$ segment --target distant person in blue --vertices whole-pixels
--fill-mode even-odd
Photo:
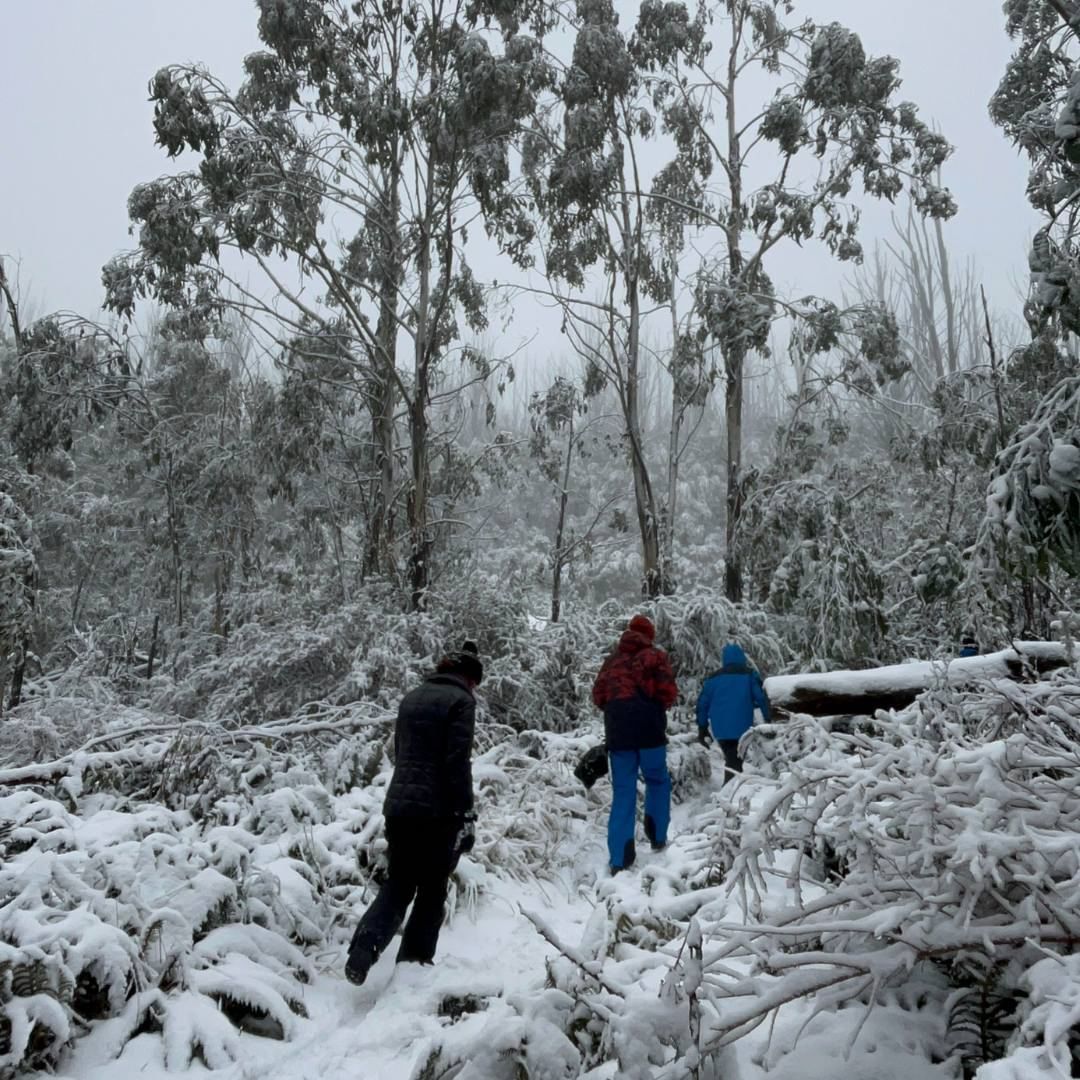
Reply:
[[[958,653],[958,658],[965,658],[979,655],[979,650],[978,645],[974,638],[970,636],[965,636],[962,641],[960,649]]]
[[[770,705],[759,674],[750,665],[743,649],[737,643],[730,643],[723,648],[721,669],[705,680],[697,702],[698,741],[707,746],[715,738],[724,753],[726,770],[741,774],[743,762],[738,752],[739,739],[752,726],[755,707],[761,710],[764,720],[770,720]]]

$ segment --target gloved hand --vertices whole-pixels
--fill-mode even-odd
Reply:
[[[451,851],[451,863],[455,866],[462,855],[471,851],[475,844],[475,813],[469,812],[458,819],[458,829],[453,839]]]
[[[707,727],[699,727],[698,734],[698,742],[703,746],[708,747],[714,741],[712,736]]]

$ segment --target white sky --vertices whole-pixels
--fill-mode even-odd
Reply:
[[[146,85],[156,69],[169,62],[200,61],[235,85],[243,55],[257,48],[255,3],[243,0],[0,0],[0,101],[4,102],[0,175],[0,252],[18,261],[19,282],[32,316],[62,307],[95,316],[101,301],[100,267],[115,251],[128,246],[126,202],[132,187],[171,168],[167,158],[154,144]],[[1026,168],[987,117],[987,104],[1010,52],[998,6],[982,0],[800,0],[796,11],[822,22],[838,19],[860,32],[868,52],[898,56],[904,81],[902,96],[913,100],[958,148],[944,175],[960,203],[960,213],[946,230],[956,258],[974,257],[995,303],[1011,315],[1020,313],[1016,286],[1026,287],[1026,252],[1035,219],[1025,200]],[[811,254],[787,265],[769,265],[775,281],[800,295],[840,276],[827,259]],[[866,210],[864,240],[888,231],[888,211]]]

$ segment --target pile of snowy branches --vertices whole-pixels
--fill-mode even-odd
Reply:
[[[704,811],[687,859],[643,876],[640,892],[613,882],[580,944],[563,943],[535,916],[537,927],[560,949],[543,998],[580,1054],[580,1073],[669,1078],[732,1075],[729,1046],[754,1031],[755,1062],[775,1066],[800,1043],[828,1032],[845,1057],[863,1041],[943,1068],[987,1080],[1075,1075],[1078,1049],[1080,926],[1074,898],[1080,881],[1080,684],[1073,670],[1034,684],[991,682],[974,691],[932,691],[907,711],[840,733],[809,717],[788,724],[772,757],[776,774],[731,785]]]
[[[381,747],[358,736],[319,750],[319,723],[226,731],[209,724],[160,723],[105,731],[79,750],[55,761],[3,770],[0,779],[0,858],[0,1077],[33,1067],[51,1068],[77,1038],[91,1041],[90,1055],[106,1063],[137,1033],[160,1032],[167,1068],[184,1068],[196,1057],[212,1069],[234,1061],[240,1051],[239,1031],[287,1039],[304,1013],[304,987],[315,973],[309,951],[327,942],[372,874],[378,859],[380,785],[353,787],[350,782],[382,768]]]

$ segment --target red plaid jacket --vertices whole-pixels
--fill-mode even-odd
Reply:
[[[605,661],[595,681],[592,692],[594,704],[601,709],[616,701],[632,699],[640,695],[667,709],[676,702],[678,690],[667,654],[662,650],[653,646],[650,640],[642,634],[628,630],[622,636],[616,649]]]

